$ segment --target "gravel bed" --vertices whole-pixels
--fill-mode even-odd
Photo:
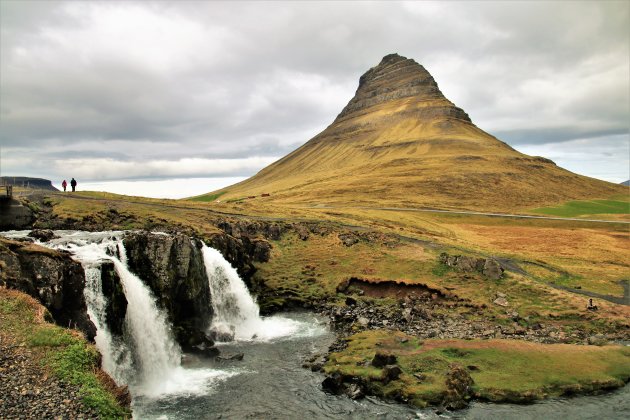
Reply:
[[[94,411],[82,405],[78,387],[64,383],[47,373],[43,367],[38,364],[37,359],[30,349],[15,344],[0,335],[0,419],[93,419],[98,417]]]

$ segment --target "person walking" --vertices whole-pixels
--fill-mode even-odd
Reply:
[[[73,178],[72,178],[70,183],[72,188],[72,191],[75,192],[76,184],[77,186],[77,181]]]
[[[61,185],[62,185],[64,193],[65,192],[66,192],[67,183],[65,179],[64,179]]]

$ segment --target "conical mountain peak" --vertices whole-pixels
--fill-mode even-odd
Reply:
[[[405,98],[412,98],[416,101],[438,101],[440,108],[444,108],[444,103],[448,102],[440,90],[434,79],[426,69],[415,61],[394,53],[385,56],[378,65],[370,69],[362,75],[359,81],[359,86],[354,96],[336,119],[339,120],[354,115],[374,106]],[[460,109],[449,103],[451,110],[444,109],[445,116],[456,117],[465,121],[470,122],[468,115]]]
[[[547,159],[524,155],[474,125],[464,111],[445,98],[431,74],[414,60],[395,54],[389,54],[361,76],[356,93],[332,124],[300,147],[247,180],[219,191],[223,200],[262,199],[276,203],[297,204],[417,208],[424,207],[511,211],[585,197],[603,197],[622,192],[623,187],[580,176],[558,167]]]

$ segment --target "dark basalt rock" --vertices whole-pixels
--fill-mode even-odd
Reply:
[[[398,379],[399,377],[402,373],[402,369],[397,365],[386,365],[383,369],[381,379],[384,383],[388,383],[391,381]]]
[[[124,293],[123,287],[119,276],[115,269],[113,262],[108,261],[101,264],[101,279],[102,291],[107,300],[106,310],[105,314],[106,322],[111,333],[120,336],[123,334],[123,329],[127,306],[128,302]]]
[[[343,379],[344,379],[342,375],[338,373],[334,373],[334,374],[325,378],[322,383],[322,389],[326,392],[336,395],[342,394],[345,388],[344,386]]]
[[[179,343],[186,343],[188,338],[206,330],[210,319],[212,310],[209,288],[199,242],[192,241],[189,237],[182,234],[169,235],[142,232],[131,234],[125,237],[124,242],[130,270],[140,277],[151,289],[160,307],[165,309],[172,324]]]
[[[0,285],[27,293],[42,303],[52,315],[55,322],[64,327],[73,327],[83,332],[87,339],[92,340],[96,333],[96,328],[89,318],[83,292],[85,283],[85,273],[80,263],[73,260],[68,253],[52,251],[34,244],[0,239]]]
[[[371,362],[371,366],[379,368],[384,367],[388,365],[392,365],[396,364],[397,360],[396,356],[392,354],[388,354],[377,352]]]
[[[53,231],[48,229],[35,229],[30,232],[27,236],[38,240],[43,242],[47,242],[58,237],[59,236],[55,235]]]

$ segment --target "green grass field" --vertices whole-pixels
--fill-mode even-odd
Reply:
[[[606,214],[630,214],[630,201],[610,200],[593,200],[591,201],[569,201],[560,206],[538,208],[531,211],[541,214],[563,217],[576,217],[585,215]]]

